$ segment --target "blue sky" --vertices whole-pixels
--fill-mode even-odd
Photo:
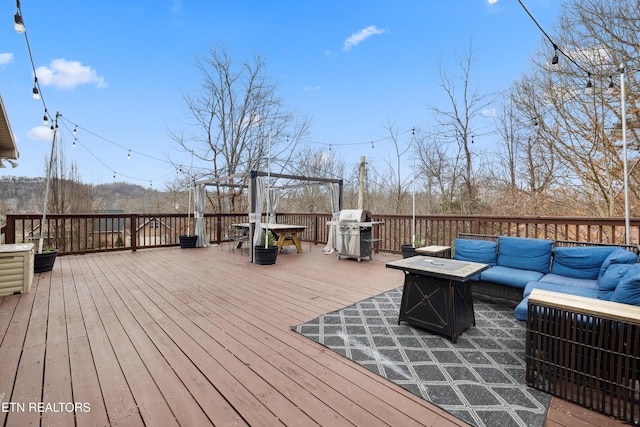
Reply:
[[[64,117],[60,127],[67,163],[76,162],[82,181],[95,184],[112,182],[115,171],[116,179],[163,189],[165,181],[175,178],[175,170],[167,162],[168,158],[188,166],[189,156],[178,150],[167,129],[180,132],[188,119],[182,94],[196,91],[201,79],[193,64],[195,55],[205,55],[212,44],[223,43],[237,61],[261,54],[289,109],[314,121],[307,143],[317,149],[329,149],[350,166],[364,156],[373,161],[389,158],[389,143],[368,144],[388,135],[384,127],[393,122],[399,131],[433,126],[433,116],[428,106],[449,107],[439,86],[439,66],[457,72],[453,51],[464,53],[472,42],[475,54],[471,80],[481,94],[504,90],[530,68],[530,58],[543,44],[542,34],[516,0],[392,1],[375,0],[331,1],[116,0],[99,2],[70,0],[45,5],[33,0],[21,0],[22,12],[40,85],[50,116],[58,112]],[[18,169],[0,169],[0,175],[42,176],[51,138],[42,139],[43,104],[32,99],[33,75],[24,36],[13,30],[14,1],[0,2],[0,90],[20,153]],[[555,0],[523,0],[527,7],[547,32],[552,32],[560,7]],[[70,124],[79,125],[75,149]]]

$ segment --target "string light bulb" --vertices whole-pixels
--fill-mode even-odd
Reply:
[[[557,45],[554,44],[553,46],[554,48],[554,56],[552,57],[551,64],[554,65],[558,64],[559,60],[558,54],[557,53],[558,49]]]
[[[76,140],[75,137],[72,143],[72,147],[75,148],[76,146]]]
[[[131,150],[128,151],[127,159],[130,160],[131,158]]]
[[[35,83],[32,91],[32,95],[34,100],[40,100],[40,96],[39,91]]]
[[[48,118],[48,114],[47,109],[45,109],[43,119],[43,125],[46,127],[48,127],[49,123]]]
[[[25,32],[25,28],[22,15],[21,16],[20,6],[20,2],[21,1],[17,0],[16,3],[17,10],[15,15],[14,16],[14,28],[17,32],[21,34]]]
[[[588,96],[589,95],[593,92],[593,85],[591,79],[590,80],[591,75],[592,74],[588,73],[588,80],[585,88],[585,92]]]
[[[77,124],[74,128],[73,133],[74,137],[77,133]]]
[[[612,76],[610,76],[610,80],[607,91],[608,94],[611,95],[613,94],[615,87]]]

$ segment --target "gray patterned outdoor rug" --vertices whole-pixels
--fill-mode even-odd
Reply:
[[[514,319],[513,306],[501,305],[474,295],[476,326],[471,326],[459,336],[455,345],[448,339],[419,328],[410,327],[405,323],[397,324],[402,288],[398,288],[291,328],[306,337],[321,344],[447,411],[459,419],[476,426],[543,426],[551,396],[524,384],[525,360],[525,324]]]

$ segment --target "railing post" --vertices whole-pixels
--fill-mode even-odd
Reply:
[[[138,215],[136,214],[130,214],[130,226],[131,244],[131,248],[132,252],[137,250],[137,238],[136,227]]]
[[[480,219],[477,217],[476,217],[472,219],[472,229],[473,229],[472,233],[476,234],[480,234],[480,227],[479,222],[480,224]]]
[[[14,244],[15,242],[15,217],[7,213],[6,217],[7,225],[6,223],[5,234],[5,243],[8,244]]]
[[[222,215],[220,214],[216,214],[214,218],[215,218],[216,224],[216,232],[217,238],[216,240],[218,244],[222,244]]]

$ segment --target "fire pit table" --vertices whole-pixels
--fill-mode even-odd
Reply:
[[[425,256],[417,256],[387,263],[386,267],[404,271],[404,285],[398,322],[405,321],[412,325],[447,336],[455,343],[459,334],[475,323],[471,285],[468,280],[473,276],[490,267],[485,264]]]

